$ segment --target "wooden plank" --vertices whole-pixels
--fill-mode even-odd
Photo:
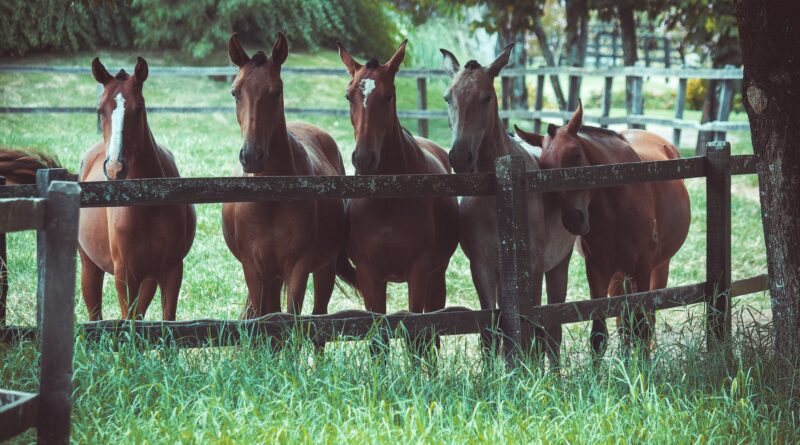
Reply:
[[[283,201],[331,198],[381,197],[390,198],[415,197],[420,195],[443,196],[490,195],[494,193],[494,175],[490,173],[483,174],[443,175],[360,176],[294,177],[172,178],[89,182],[80,183],[82,190],[82,207],[97,207],[185,203],[186,202],[199,203],[276,200]]]
[[[536,89],[536,93],[534,105],[534,112],[541,112],[543,107],[543,100],[544,88],[545,76],[539,75],[537,78]],[[541,125],[542,123],[541,118],[534,118],[534,132],[541,135]]]
[[[602,115],[603,118],[608,119],[610,116],[610,112],[612,105],[612,95],[613,77],[605,77],[604,92],[603,96]],[[607,128],[609,124],[601,124],[602,128]]]
[[[731,284],[731,186],[730,163],[730,144],[726,142],[712,142],[707,144],[706,155],[707,166],[706,195],[707,240],[706,267],[707,346],[712,350],[728,340],[731,330],[731,309],[729,304]]]
[[[521,351],[527,351],[531,340],[532,330],[522,331],[519,317],[520,307],[531,307],[541,304],[541,266],[533,271],[529,251],[529,231],[527,201],[527,191],[524,161],[519,157],[504,156],[496,160],[496,201],[498,228],[500,285],[499,286],[499,326],[503,339],[504,355],[509,366],[516,365]],[[535,284],[537,273],[539,277],[538,298],[534,295],[537,291]]]
[[[0,186],[0,199],[17,198],[27,198],[36,196],[36,185],[9,185],[7,186]]]
[[[27,393],[8,390],[0,389],[0,442],[3,442],[21,434],[27,430],[36,426],[38,411],[38,404],[39,400],[37,394]]]
[[[675,120],[682,120],[683,118],[686,98],[687,86],[687,78],[679,78],[679,86],[676,98],[675,116]],[[680,148],[681,129],[679,128],[673,128],[673,145]]]
[[[730,80],[723,80],[719,100],[719,104],[716,121],[719,122],[727,122],[732,108],[732,100],[734,93],[734,81]],[[726,137],[726,133],[723,131],[717,131],[715,135],[715,141],[724,141]]]
[[[44,224],[45,210],[45,205],[41,199],[31,198],[17,198],[15,199],[0,199],[0,232],[3,232],[3,248],[5,248],[5,233],[28,230],[36,230],[42,228]],[[5,264],[5,257],[2,262]]]
[[[690,157],[671,160],[602,165],[588,167],[553,169],[527,172],[528,191],[546,192],[587,189],[616,186],[622,184],[660,181],[699,177],[705,176],[706,164],[704,157]]]
[[[731,286],[731,297],[736,297],[769,290],[768,276],[766,274],[762,274],[733,282]]]
[[[427,110],[427,92],[426,77],[418,77],[417,80],[417,110]],[[418,132],[420,136],[428,138],[428,119],[424,118],[420,118],[418,121]]]
[[[7,308],[8,282],[8,270],[7,265],[8,260],[7,253],[7,246],[6,231],[0,231],[0,327],[6,326]],[[4,176],[0,176],[0,191],[5,187],[6,179]]]
[[[55,181],[48,186],[45,254],[42,265],[43,272],[40,276],[39,288],[44,287],[42,295],[41,344],[39,407],[37,430],[39,443],[69,444],[72,383],[72,367],[74,336],[74,301],[80,189],[76,183]]]

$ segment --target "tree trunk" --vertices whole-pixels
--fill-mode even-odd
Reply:
[[[566,29],[566,44],[564,50],[567,66],[580,67],[584,66],[586,50],[588,43],[588,4],[587,0],[566,0],[566,14],[567,18]],[[577,103],[580,95],[581,77],[577,76],[571,76],[569,86],[568,109],[573,110],[577,107]]]
[[[634,66],[638,60],[637,49],[636,23],[632,4],[625,2],[617,8],[622,40],[624,66]],[[633,96],[632,92],[633,88],[633,79],[626,77],[626,108],[627,114],[631,114],[633,106],[632,100]]]
[[[535,15],[534,22],[533,31],[537,38],[541,52],[548,66],[552,67],[556,66],[555,58],[550,48],[546,33],[542,26],[540,17]],[[554,75],[550,77],[551,84],[560,110],[566,110],[566,102],[558,76]]]
[[[497,55],[507,45],[511,43],[515,43],[515,47],[508,64],[516,68],[524,68],[527,63],[527,54],[525,46],[526,34],[524,31],[513,31],[507,26],[503,26],[498,34],[498,39],[497,44],[498,48]],[[524,76],[515,76],[517,77],[503,78],[503,93],[502,103],[512,110],[519,109],[528,109],[528,95]]]
[[[743,89],[743,102],[750,121],[752,142],[757,160],[764,233],[767,249],[769,278],[775,336],[775,349],[784,388],[793,388],[796,392],[800,381],[796,372],[800,363],[800,206],[797,201],[800,195],[800,134],[797,130],[800,114],[800,59],[795,45],[800,39],[800,24],[781,2],[763,2],[756,0],[740,0],[737,4],[737,16],[744,68]]]

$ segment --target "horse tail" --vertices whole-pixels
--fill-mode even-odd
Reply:
[[[57,168],[63,168],[58,160],[48,155],[32,150],[20,150],[0,147],[0,176],[5,176],[9,184],[36,184],[36,171],[40,169]]]
[[[357,289],[356,269],[355,268],[349,259],[344,248],[342,248],[339,253],[336,262],[336,274],[350,286]]]

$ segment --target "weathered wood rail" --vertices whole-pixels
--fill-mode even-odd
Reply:
[[[76,183],[55,181],[50,183],[41,198],[33,197],[0,200],[0,231],[5,239],[5,232],[21,230],[36,230],[42,247],[39,263],[38,296],[37,301],[42,315],[38,320],[41,349],[39,388],[38,393],[26,393],[0,388],[0,441],[5,441],[33,427],[37,429],[37,443],[69,444],[72,380],[72,363],[74,340],[74,297],[80,189]],[[3,300],[3,317],[6,304]],[[2,336],[9,336],[6,330]]]
[[[491,331],[503,338],[506,357],[512,364],[531,340],[532,326],[573,323],[597,318],[618,316],[631,309],[652,311],[701,302],[706,302],[709,331],[709,346],[713,347],[730,335],[730,298],[768,289],[764,275],[731,283],[730,258],[730,175],[755,173],[754,156],[731,156],[728,143],[710,143],[706,155],[675,160],[525,172],[519,158],[498,159],[496,172],[482,174],[316,177],[226,178],[180,178],[87,182],[81,183],[80,206],[100,207],[244,201],[374,197],[399,198],[438,195],[454,196],[475,195],[497,195],[500,240],[502,282],[499,309],[475,311],[463,308],[450,308],[427,314],[398,313],[389,315],[353,311],[321,316],[295,316],[277,314],[253,320],[197,320],[177,322],[113,321],[80,324],[79,332],[88,340],[95,340],[104,336],[135,333],[154,343],[166,341],[181,347],[238,344],[244,334],[284,337],[290,331],[300,331],[318,340],[365,338],[378,325],[390,336],[398,332],[411,336],[432,330],[441,335],[455,335]],[[625,184],[706,177],[708,197],[707,280],[702,283],[604,299],[541,306],[541,274],[531,270],[526,256],[527,224],[524,220],[527,193],[606,187]],[[39,197],[51,180],[69,178],[65,170],[39,170],[35,186],[0,186],[0,198]],[[14,341],[35,336],[36,328],[6,327],[0,331],[0,340]]]
[[[600,77],[606,79],[600,115],[584,114],[584,121],[598,124],[606,127],[610,125],[625,125],[636,128],[643,128],[647,125],[659,125],[673,128],[673,144],[679,145],[682,130],[689,129],[715,132],[716,140],[724,140],[727,131],[749,131],[749,122],[728,122],[734,91],[734,82],[742,78],[742,68],[709,69],[705,68],[681,68],[625,67],[614,66],[602,68],[555,67],[523,68],[509,68],[502,71],[502,78],[526,77],[535,78],[537,87],[533,110],[502,108],[499,116],[506,121],[508,118],[534,120],[534,131],[541,133],[542,120],[566,120],[571,114],[567,111],[543,110],[545,77],[554,76],[567,76],[571,78]],[[719,107],[713,121],[704,123],[690,121],[683,119],[686,95],[686,84],[688,79],[705,79],[721,81],[722,87]],[[447,119],[447,112],[428,109],[428,92],[427,83],[429,79],[449,77],[445,70],[413,68],[400,70],[397,76],[416,78],[417,110],[397,110],[400,118],[418,120],[418,133],[425,137],[429,135],[429,119]],[[645,115],[644,107],[643,80],[650,77],[679,78],[679,88],[676,100],[674,119]],[[227,66],[212,67],[150,67],[150,76],[235,76],[235,67]],[[611,117],[611,96],[614,79],[624,77],[632,89],[633,105],[625,116]],[[85,67],[15,65],[0,65],[0,73],[38,73],[90,75],[90,69]],[[0,106],[0,113],[96,113],[96,107],[22,107]],[[235,108],[231,106],[192,106],[174,107],[148,106],[148,113],[233,113]],[[302,76],[332,76],[346,79],[345,69],[324,68],[285,67],[281,71],[287,75]],[[318,115],[349,116],[349,110],[345,108],[338,109],[297,107],[286,107],[285,112]],[[580,96],[580,82],[570,82],[569,96],[575,102]],[[569,110],[574,109],[577,103],[569,103]],[[503,88],[509,82],[500,82]]]

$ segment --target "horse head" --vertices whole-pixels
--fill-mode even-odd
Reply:
[[[98,104],[97,112],[101,125],[106,156],[103,165],[104,174],[108,180],[125,179],[130,169],[130,160],[133,155],[132,151],[142,144],[136,139],[147,133],[147,124],[145,110],[145,102],[142,92],[144,83],[148,76],[148,65],[144,58],[139,57],[132,76],[123,70],[112,76],[97,57],[92,61],[92,73],[96,81],[103,85],[103,91]]]

